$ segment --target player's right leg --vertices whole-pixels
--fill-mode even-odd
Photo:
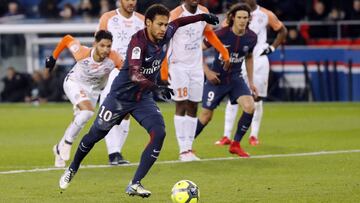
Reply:
[[[75,111],[74,114],[74,118],[67,128],[60,142],[53,147],[53,151],[55,156],[55,167],[65,167],[65,161],[69,160],[71,151],[71,147],[73,142],[76,138],[81,130],[92,116],[93,116],[94,112],[94,107],[96,103],[96,98],[95,100],[96,95],[91,94],[90,91],[83,87],[78,83],[74,82],[70,80],[64,80],[64,90],[67,96],[74,106]]]
[[[124,104],[119,106],[124,107],[125,111],[122,109],[117,109],[119,101],[114,98],[110,97],[104,101],[103,105],[101,105],[96,119],[91,127],[89,132],[82,139],[79,144],[78,148],[76,152],[73,160],[69,167],[64,173],[61,177],[59,181],[59,185],[61,189],[66,189],[69,185],[74,176],[78,170],[82,161],[87,155],[96,143],[105,137],[109,131],[114,125],[119,123],[131,109]]]
[[[231,135],[234,124],[236,117],[238,109],[238,104],[231,104],[230,100],[228,100],[225,111],[224,127],[224,131],[223,135],[221,139],[215,142],[216,145],[229,145],[231,142]]]

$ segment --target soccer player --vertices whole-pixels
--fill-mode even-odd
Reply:
[[[133,196],[149,197],[152,193],[143,187],[140,182],[148,172],[159,156],[165,136],[165,125],[162,115],[153,98],[152,92],[156,93],[159,97],[166,99],[171,99],[172,89],[165,86],[158,85],[158,79],[161,63],[165,57],[168,47],[168,43],[178,28],[185,25],[199,21],[205,21],[212,24],[218,23],[218,18],[211,14],[201,14],[189,17],[179,18],[169,23],[169,10],[164,6],[160,4],[154,4],[148,8],[145,14],[145,22],[146,28],[135,33],[131,38],[123,67],[119,74],[114,80],[109,93],[100,107],[97,117],[89,131],[82,139],[72,162],[70,166],[61,177],[59,183],[60,188],[66,189],[78,170],[82,161],[97,142],[104,138],[111,128],[122,121],[129,112],[138,123],[146,129],[150,136],[150,141],[143,151],[139,165],[133,178],[126,189],[126,193]]]
[[[235,4],[230,9],[227,15],[228,26],[227,26],[215,32],[221,41],[227,48],[230,54],[230,68],[225,70],[222,66],[223,62],[219,53],[216,53],[214,62],[210,68],[208,67],[205,68],[207,79],[210,74],[216,77],[206,81],[204,87],[204,91],[202,101],[202,110],[197,124],[196,137],[200,134],[203,129],[209,122],[213,116],[213,112],[225,96],[229,96],[231,103],[240,105],[244,111],[238,122],[238,126],[234,140],[230,145],[229,152],[245,158],[250,155],[242,149],[239,143],[251,124],[254,111],[254,100],[250,90],[257,97],[257,90],[253,82],[253,58],[252,53],[257,41],[257,37],[255,33],[247,28],[250,20],[250,7],[246,4]],[[241,67],[245,59],[249,86],[247,86],[241,74]],[[205,45],[208,46],[208,45],[205,41]]]
[[[192,150],[192,146],[195,134],[197,119],[197,104],[201,101],[204,81],[202,40],[204,36],[222,55],[224,60],[228,65],[229,55],[226,49],[221,43],[210,26],[204,22],[198,22],[180,28],[171,41],[168,56],[168,62],[171,88],[175,90],[173,98],[176,104],[176,108],[174,118],[175,132],[180,150],[179,159],[182,161],[190,161],[199,160]],[[170,21],[185,16],[192,16],[203,13],[208,13],[208,10],[203,6],[199,5],[199,0],[184,0],[184,3],[171,11]]]
[[[269,70],[269,61],[267,55],[271,54],[286,38],[287,34],[287,30],[281,21],[280,22],[274,13],[256,4],[256,0],[241,0],[241,1],[250,5],[252,11],[251,13],[252,19],[250,23],[249,28],[256,33],[258,37],[258,41],[254,49],[254,83],[259,92],[259,97],[255,101],[255,111],[251,127],[251,131],[249,139],[249,143],[254,146],[259,145],[258,135],[263,114],[263,99],[267,97],[268,80]],[[223,145],[231,144],[231,134],[238,109],[238,105],[232,105],[228,101],[225,112],[225,121],[223,137],[214,144]],[[271,46],[267,42],[267,28],[268,26],[277,32],[277,36]],[[247,74],[244,71],[244,76]],[[242,70],[245,70],[244,66]]]
[[[132,35],[138,31],[144,28],[144,16],[134,11],[136,6],[137,0],[119,0],[120,7],[118,9],[111,11],[105,13],[101,16],[99,24],[99,29],[107,30],[111,32],[114,36],[112,48],[114,50],[121,56],[125,59],[128,45],[130,41]],[[128,161],[124,159],[121,153],[122,149],[127,137],[129,132],[130,120],[130,115],[127,115],[122,121],[119,125],[115,125],[109,132],[105,139],[109,157],[109,165],[115,165],[129,163]],[[110,74],[108,81],[104,89],[101,93],[100,100],[100,105],[102,104],[105,98],[109,92],[111,87],[112,82],[119,72],[118,68],[113,70]]]
[[[55,167],[65,167],[65,161],[69,160],[70,156],[70,150],[73,142],[81,130],[94,113],[99,94],[106,84],[110,71],[115,68],[121,68],[123,61],[121,57],[114,51],[111,51],[112,39],[112,35],[110,32],[103,30],[99,30],[95,35],[94,47],[90,48],[81,45],[79,41],[67,34],[57,45],[51,56],[46,58],[46,67],[51,71],[55,65],[57,59],[62,51],[66,48],[68,48],[77,62],[73,68],[69,72],[64,81],[63,87],[66,95],[74,106],[74,119],[67,128],[60,142],[53,147],[53,151],[55,156]]]

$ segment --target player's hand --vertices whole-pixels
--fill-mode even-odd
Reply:
[[[213,25],[217,25],[219,23],[219,19],[215,14],[209,13],[210,14],[205,13],[203,14],[202,14],[204,18],[204,22],[205,21],[208,23]]]
[[[49,71],[50,72],[52,71],[56,63],[56,59],[52,56],[48,56],[50,57],[46,57],[45,66]]]
[[[216,85],[220,83],[222,81],[217,77],[221,74],[220,73],[215,72],[209,69],[210,70],[205,71],[205,75],[207,79],[211,84]]]
[[[267,47],[260,55],[260,56],[267,55],[268,55],[275,51],[275,48],[271,45]]]
[[[253,84],[255,83],[250,83],[249,85],[250,89],[252,92],[252,94],[255,100],[257,98],[259,94],[257,89],[255,85]]]
[[[228,71],[230,70],[230,64],[231,66],[230,61],[231,60],[226,60],[228,61],[223,61],[223,70]]]
[[[171,99],[171,96],[175,95],[174,94],[173,89],[170,88],[166,86],[164,86],[160,85],[162,86],[157,86],[156,90],[155,88],[155,93],[157,94],[158,98],[163,99],[161,100],[167,101]]]

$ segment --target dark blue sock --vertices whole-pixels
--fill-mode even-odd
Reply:
[[[80,166],[80,165],[82,161],[90,151],[97,142],[104,138],[108,131],[102,131],[97,129],[93,126],[92,126],[88,134],[85,135],[82,139],[77,149],[76,153],[72,162],[69,168],[76,172]]]
[[[154,126],[150,131],[150,141],[149,143],[143,152],[141,158],[139,165],[132,181],[132,183],[140,182],[145,176],[148,172],[157,159],[161,150],[165,136],[165,126],[161,126],[157,125],[159,126]]]
[[[196,129],[195,138],[199,137],[198,136],[202,131],[206,125],[202,124],[199,120],[198,118]]]
[[[250,113],[243,112],[238,122],[238,125],[236,133],[234,139],[234,141],[240,142],[242,138],[246,133],[251,124],[253,116],[253,114],[248,114]]]

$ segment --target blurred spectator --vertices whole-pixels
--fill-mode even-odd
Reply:
[[[91,0],[81,0],[80,3],[78,11],[78,14],[84,18],[92,18],[97,16],[97,14],[94,7],[93,2],[92,4]]]
[[[353,0],[353,2],[351,10],[349,11],[347,16],[346,19],[351,20],[360,20],[360,0]],[[348,31],[348,36],[352,38],[360,38],[360,25],[351,25],[347,27]]]
[[[327,20],[331,22],[336,23],[336,21],[343,20],[345,17],[345,12],[340,9],[336,7],[335,7],[331,9],[328,15]],[[328,26],[328,37],[335,38],[337,37],[338,32],[337,28],[338,28],[336,24]]]
[[[59,13],[59,15],[62,19],[67,20],[69,20],[75,18],[76,14],[76,11],[72,4],[68,3],[66,3],[63,8]]]
[[[352,7],[348,13],[347,18],[349,20],[360,20],[360,0],[353,0],[353,4]]]
[[[24,17],[24,15],[21,10],[19,3],[20,2],[14,1],[16,0],[12,0],[7,3],[7,11],[4,16],[20,16]]]
[[[295,28],[289,28],[288,33],[287,39],[286,41],[286,45],[305,45],[306,43],[305,39],[300,35],[298,30]]]
[[[100,9],[98,15],[99,16],[100,16],[106,12],[108,12],[108,11],[116,9],[115,4],[109,0],[100,0],[99,5],[100,3]]]
[[[309,20],[312,21],[322,21],[326,20],[327,16],[326,12],[325,14],[325,8],[326,10],[324,3],[320,1],[317,1],[314,6],[312,11],[309,16]],[[327,32],[328,30],[326,26],[320,25],[311,25],[309,30],[311,39],[312,38],[322,38],[327,37]]]
[[[30,80],[28,75],[16,72],[14,67],[9,67],[7,70],[6,76],[2,80],[4,83],[4,89],[1,93],[1,101],[4,102],[24,102],[26,97],[30,96],[30,88],[29,90],[30,84]]]
[[[222,13],[222,11],[223,1],[219,0],[200,0],[200,4],[206,7],[209,11],[209,12],[217,14]]]
[[[39,9],[40,17],[45,18],[58,18],[59,16],[59,9],[57,7],[58,1],[56,0],[41,0],[40,4],[39,5]]]

